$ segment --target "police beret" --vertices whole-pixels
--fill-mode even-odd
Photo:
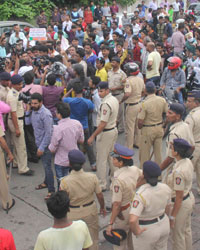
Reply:
[[[75,150],[71,150],[68,155],[68,158],[71,163],[78,163],[82,164],[85,163],[86,159],[84,154],[79,150],[73,149]]]
[[[174,147],[179,147],[181,149],[185,149],[186,150],[191,149],[192,146],[185,140],[180,138],[176,138],[178,139],[174,139],[173,142]]]
[[[98,89],[108,89],[108,82],[101,82],[97,85]]]
[[[126,147],[121,145],[122,144],[116,143],[114,147],[114,151],[109,154],[113,157],[120,157],[126,159],[132,159],[133,154],[134,156],[134,151]]]
[[[150,91],[156,90],[155,89],[156,87],[153,81],[148,81],[146,84],[146,88],[147,92]]]
[[[11,77],[9,73],[7,72],[2,72],[0,75],[0,80],[7,80],[7,81],[11,79]]]
[[[111,232],[112,236],[108,235],[107,234],[105,229],[103,232],[103,234],[106,240],[114,245],[120,246],[120,241],[124,241],[122,240],[126,239],[127,235],[125,231],[121,229],[113,229]]]
[[[148,176],[148,177],[153,178],[157,177],[161,175],[161,170],[158,164],[152,161],[146,161],[145,163],[144,161],[143,168],[143,173]]]
[[[16,85],[22,82],[23,82],[23,78],[19,75],[17,74],[11,77],[11,83],[14,85]]]
[[[183,115],[184,111],[185,113],[185,109],[184,105],[177,103],[172,103],[174,104],[170,104],[170,108],[168,108],[177,114]]]
[[[111,61],[115,61],[119,63],[120,63],[120,58],[116,56],[112,57]]]

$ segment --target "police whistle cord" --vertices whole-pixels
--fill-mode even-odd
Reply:
[[[12,193],[11,192],[12,196],[13,196],[18,199],[20,200],[34,209],[39,212],[43,214],[52,219],[53,218],[46,213],[35,206],[25,200],[18,196]]]

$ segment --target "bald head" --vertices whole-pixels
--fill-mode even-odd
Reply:
[[[148,42],[147,45],[147,51],[151,52],[155,50],[155,44],[152,42]]]

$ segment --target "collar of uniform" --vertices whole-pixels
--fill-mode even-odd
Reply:
[[[178,126],[182,123],[183,123],[183,120],[180,121],[173,124],[172,125],[170,131],[171,132],[174,128]]]
[[[12,88],[11,89],[14,93],[18,93],[19,95],[19,91],[15,90],[17,89]]]
[[[71,175],[76,175],[80,173],[83,173],[84,172],[83,169],[81,169],[78,171],[72,170],[70,174]]]
[[[150,94],[145,98],[146,100],[151,98],[155,96],[155,94]]]
[[[183,162],[190,160],[188,158],[184,158],[178,161],[176,159],[176,165],[175,163],[174,170],[175,170],[186,163]]]
[[[118,177],[121,173],[127,170],[128,166],[123,166],[125,167],[120,168],[114,172],[114,177]]]
[[[120,67],[117,71],[113,71],[113,67],[111,70],[114,74],[119,74],[121,71]]]
[[[71,117],[66,117],[68,118],[64,118],[58,121],[58,124],[60,124],[65,122],[71,119],[69,118]]]
[[[102,97],[102,101],[104,101],[111,96],[113,95],[110,93],[107,95],[103,98]]]

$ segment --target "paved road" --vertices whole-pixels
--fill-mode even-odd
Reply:
[[[19,176],[16,169],[13,169],[12,175],[11,186],[11,192],[16,201],[15,207],[10,211],[8,215],[0,208],[0,227],[3,227],[12,231],[16,244],[17,250],[33,250],[34,246],[37,236],[40,231],[49,227],[52,225],[52,219],[47,210],[44,200],[47,190],[45,189],[38,191],[34,190],[36,185],[42,182],[44,174],[41,163],[37,164],[30,164],[31,169],[35,169],[35,174],[33,177]],[[193,188],[194,194],[196,198],[196,204],[192,218],[193,242],[193,250],[200,250],[200,197],[196,194],[195,185],[195,179],[194,181]],[[100,250],[108,250],[112,249],[112,246],[104,240],[102,233],[108,222],[110,217],[109,213],[105,218],[100,217]],[[106,205],[110,205],[111,203],[110,199],[112,194],[108,191],[103,194],[105,194]],[[134,160],[136,165],[138,165],[138,150],[136,150]],[[124,136],[123,134],[119,136],[118,141],[124,145]],[[87,163],[84,170],[89,171],[89,167]],[[171,249],[169,240],[169,245],[168,250],[172,250]],[[163,149],[163,156],[165,153]]]

